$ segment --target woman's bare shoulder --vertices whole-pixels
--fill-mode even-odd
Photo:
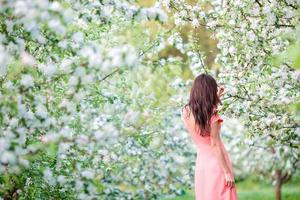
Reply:
[[[181,112],[181,116],[185,118],[189,117],[190,109],[191,108],[187,105],[185,105],[184,107],[183,105]]]

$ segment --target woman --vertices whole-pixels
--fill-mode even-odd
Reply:
[[[183,107],[181,115],[184,125],[191,137],[197,148],[197,157],[195,169],[195,190],[196,200],[237,200],[237,194],[234,182],[234,176],[232,166],[229,158],[220,136],[220,131],[223,120],[218,114],[217,105],[221,103],[220,98],[223,94],[225,88],[218,86],[214,78],[207,74],[200,74],[194,81],[190,94],[189,102]]]

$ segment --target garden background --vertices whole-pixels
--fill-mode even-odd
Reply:
[[[0,198],[7,199],[193,199],[193,177],[196,154],[195,149],[180,119],[181,108],[188,100],[189,89],[195,76],[204,72],[212,74],[226,89],[219,112],[223,116],[222,137],[233,164],[239,200],[300,199],[300,175],[299,171],[300,145],[300,106],[299,99],[300,73],[299,0],[293,0],[130,0],[92,0],[88,1],[70,0],[1,0],[0,6]]]

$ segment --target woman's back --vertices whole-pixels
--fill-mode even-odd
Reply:
[[[181,118],[184,123],[184,124],[192,138],[193,142],[198,146],[199,145],[209,145],[210,147],[211,141],[210,132],[206,133],[206,136],[201,136],[197,131],[199,126],[197,123],[195,126],[195,119],[192,112],[190,112],[190,108],[187,106],[185,107],[184,107],[181,114]],[[217,108],[216,107],[213,109],[213,113],[215,113],[210,119],[210,125],[214,122],[216,121],[223,122],[223,119],[219,116]]]

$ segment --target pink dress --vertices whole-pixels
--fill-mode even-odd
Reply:
[[[191,136],[192,140],[195,144],[197,149],[197,156],[195,168],[195,177],[194,181],[195,193],[196,200],[236,200],[238,199],[235,185],[231,188],[225,185],[225,176],[220,164],[218,162],[217,158],[212,149],[210,143],[210,136],[203,137],[198,134],[196,134],[193,115],[191,112],[190,117],[186,115],[187,111],[186,112],[185,108],[181,114],[181,119],[183,120],[185,128],[186,128]],[[233,169],[227,152],[222,142],[222,148],[224,152],[226,162],[227,162],[231,172],[233,175]],[[211,117],[210,122],[211,124],[216,121],[222,124],[223,120],[217,113]]]

